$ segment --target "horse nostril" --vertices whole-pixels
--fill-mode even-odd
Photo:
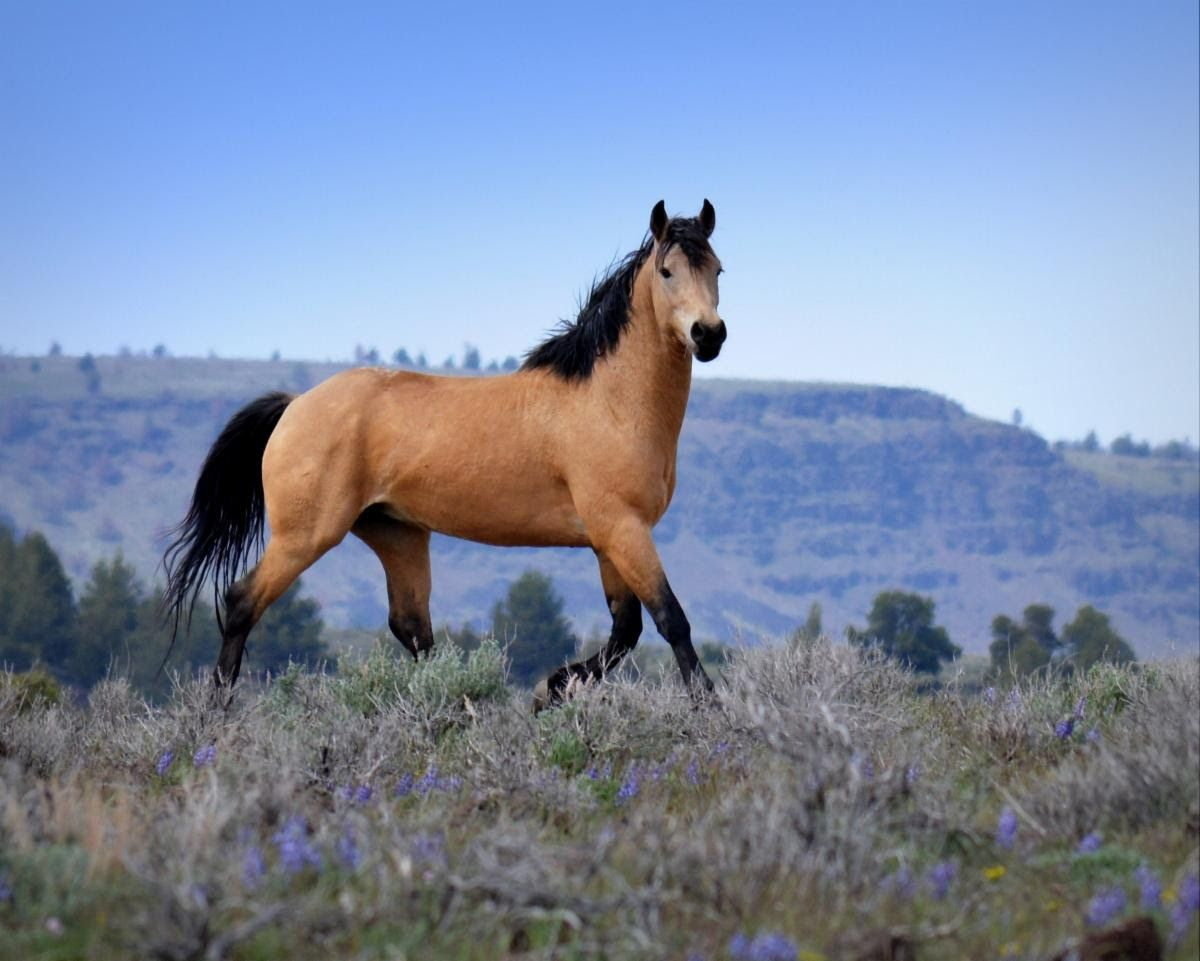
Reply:
[[[718,324],[716,330],[716,337],[718,344],[723,344],[727,337],[727,329],[724,321],[722,319]]]
[[[695,322],[691,328],[691,336],[694,342],[698,344],[702,342],[706,339],[706,332],[702,324]]]

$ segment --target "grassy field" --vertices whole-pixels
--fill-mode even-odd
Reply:
[[[1143,916],[1150,918],[1169,958],[1197,957],[1197,838],[1200,827],[1200,670],[1195,659],[1128,669],[1099,667],[1083,678],[1043,680],[1010,690],[923,692],[899,669],[860,651],[823,641],[795,648],[765,647],[739,652],[726,667],[714,701],[693,704],[673,676],[618,680],[581,692],[570,705],[533,717],[524,696],[505,685],[503,653],[489,643],[465,660],[450,646],[417,666],[379,647],[335,674],[290,673],[263,687],[242,686],[229,706],[215,705],[206,684],[184,683],[169,704],[148,709],[119,681],[101,683],[84,706],[39,702],[18,678],[0,682],[0,958],[354,959],[635,958],[723,959],[1050,958],[1077,940]]]

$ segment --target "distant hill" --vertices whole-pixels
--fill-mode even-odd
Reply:
[[[886,588],[912,589],[936,598],[939,620],[968,652],[983,652],[995,613],[1019,614],[1026,604],[1040,600],[1057,608],[1059,627],[1085,602],[1100,607],[1143,656],[1200,647],[1200,473],[1195,462],[1056,451],[1031,431],[974,417],[948,399],[919,390],[854,385],[701,380],[696,381],[681,443],[677,498],[656,533],[669,576],[699,636],[753,642],[798,626],[814,599],[823,605],[826,630],[840,632],[848,622],[863,625],[874,594]],[[267,389],[303,390],[343,368],[334,364],[104,356],[84,371],[78,357],[0,357],[0,513],[19,528],[43,530],[80,584],[95,560],[120,550],[151,582],[162,551],[161,533],[182,518],[202,458],[215,435],[238,405]],[[608,623],[591,552],[497,549],[439,538],[434,547],[434,620],[482,623],[511,580],[532,565],[552,575],[580,629],[588,633]],[[372,554],[351,537],[306,575],[305,582],[332,624],[376,626],[386,619],[383,577]]]

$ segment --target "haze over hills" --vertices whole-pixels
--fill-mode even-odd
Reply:
[[[676,499],[655,533],[667,571],[698,636],[750,642],[786,633],[802,622],[812,601],[821,602],[826,629],[837,634],[849,623],[863,625],[874,594],[889,588],[913,589],[936,599],[938,619],[968,652],[984,652],[995,613],[1017,615],[1032,601],[1055,606],[1060,627],[1086,602],[1103,610],[1143,657],[1200,647],[1200,472],[1197,462],[1055,450],[1030,431],[972,416],[951,400],[920,390],[853,385],[699,380],[695,384],[681,442]],[[43,531],[81,585],[94,561],[121,550],[149,582],[155,579],[164,532],[182,517],[207,447],[235,408],[267,389],[303,390],[344,367],[327,363],[101,356],[85,371],[76,357],[0,357],[0,515],[19,528]],[[500,549],[437,537],[434,548],[433,620],[485,624],[492,605],[523,570],[532,566],[551,574],[580,630],[590,632],[608,624],[593,557],[589,551]],[[383,577],[374,556],[351,536],[305,575],[306,590],[321,602],[326,620],[335,625],[381,626],[386,616]]]

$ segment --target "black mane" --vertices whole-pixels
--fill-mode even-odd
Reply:
[[[593,282],[587,297],[574,322],[563,320],[558,331],[528,353],[521,370],[548,368],[567,381],[587,379],[592,373],[597,360],[615,349],[629,321],[629,311],[634,279],[654,248],[653,239],[648,236],[641,246],[616,262],[600,277]],[[679,246],[693,269],[699,269],[714,255],[698,218],[676,218],[669,221],[657,259],[658,263],[673,246]]]

